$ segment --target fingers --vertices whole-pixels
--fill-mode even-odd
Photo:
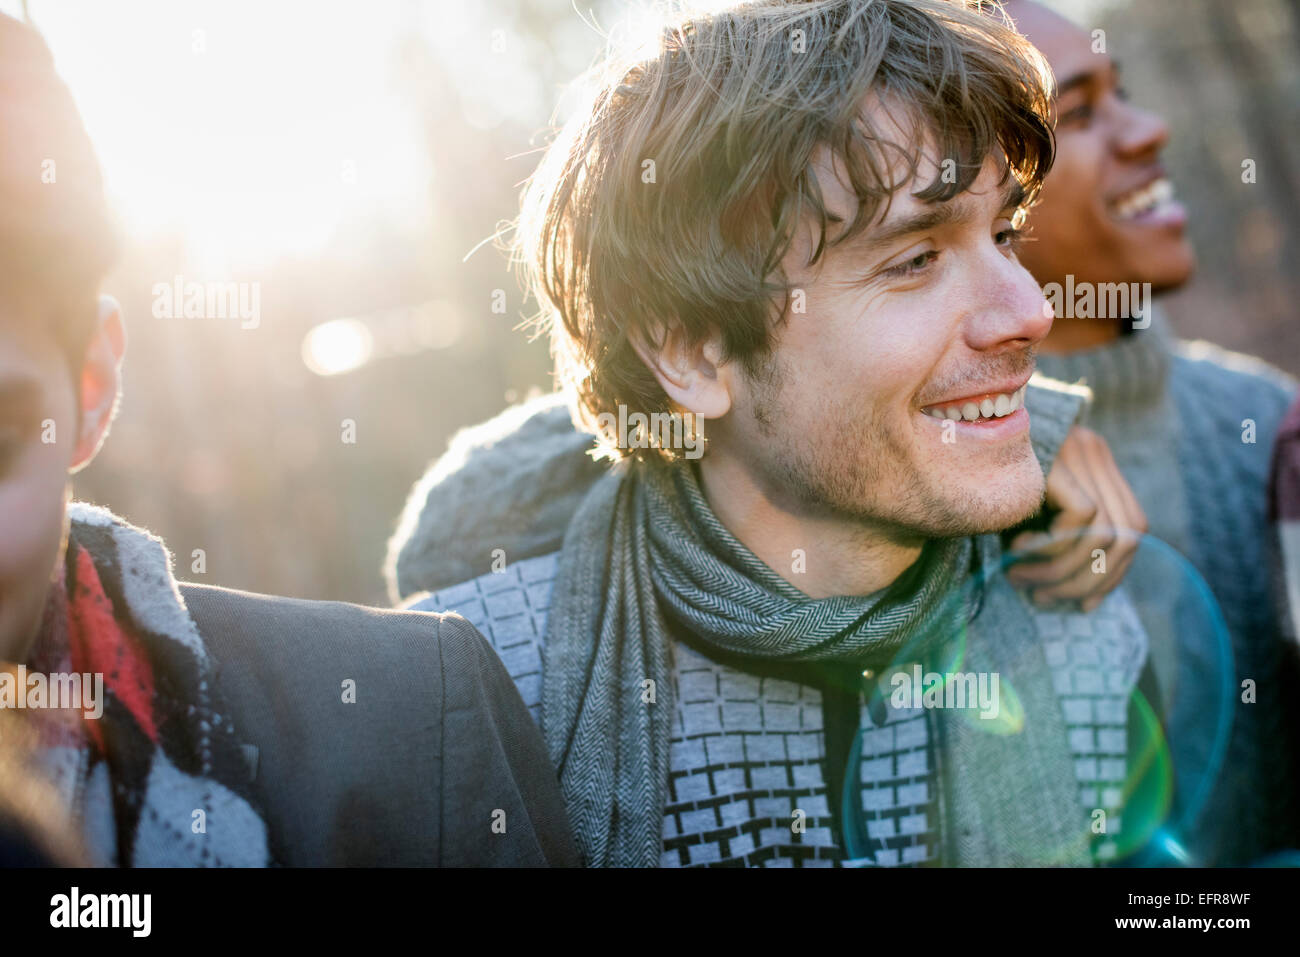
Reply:
[[[1134,547],[1121,562],[1120,566],[1113,573],[1116,583],[1123,581],[1136,557],[1137,551]],[[1082,612],[1090,613],[1103,601],[1108,592],[1103,592],[1081,600]]]
[[[1013,584],[1030,589],[1031,598],[1041,604],[1072,600],[1081,601],[1088,612],[1121,582],[1130,567],[1147,525],[1145,515],[1119,470],[1103,438],[1085,429],[1074,429],[1067,440],[1049,478],[1049,500],[1060,511],[1046,535],[1022,534],[1011,544],[1014,550],[1027,550],[1034,561],[1014,566],[1007,574]]]
[[[1099,590],[1103,592],[1113,586],[1112,575],[1094,572],[1099,555],[1109,555],[1114,542],[1113,530],[1095,526],[1084,535],[1073,534],[1068,537],[1069,548],[1057,557],[1045,562],[1017,566],[1015,584],[1031,589],[1034,600],[1044,604],[1067,599],[1081,599]],[[1115,567],[1107,556],[1105,566],[1109,572]]]
[[[1055,533],[1056,524],[1062,517],[1058,515],[1054,522],[1051,530],[1043,532],[1025,532],[1016,537],[1010,544],[1010,550],[1033,555],[1037,561],[1058,556],[1070,550],[1074,543],[1074,536],[1060,537]],[[1017,566],[1018,569],[1026,566]]]
[[[1027,533],[1017,537],[1012,544],[1013,549],[1027,551],[1028,562],[1014,566],[1008,573],[1008,578],[1015,584],[1025,587],[1059,582],[1075,571],[1082,560],[1079,554],[1080,536],[1097,522],[1100,496],[1088,486],[1092,481],[1078,438],[1072,430],[1048,478],[1048,500],[1059,512],[1047,533]]]
[[[1085,612],[1091,612],[1108,593],[1121,583],[1131,566],[1148,526],[1145,514],[1115,462],[1107,444],[1097,436],[1097,441],[1088,445],[1087,454],[1091,464],[1090,473],[1095,477],[1104,512],[1114,537],[1109,546],[1103,546],[1104,571],[1093,575],[1095,586],[1088,594],[1080,594],[1078,590],[1088,585],[1080,581],[1043,596],[1050,600],[1080,599]]]
[[[1064,601],[1078,601],[1089,606],[1084,610],[1091,610],[1111,591],[1120,584],[1136,553],[1136,545],[1115,538],[1108,548],[1080,549],[1084,561],[1057,581],[1031,591],[1031,599],[1043,605]],[[1099,569],[1099,559],[1104,555],[1104,572]]]
[[[1087,447],[1097,436],[1088,430],[1076,427],[1069,433],[1047,478],[1047,503],[1060,512],[1052,524],[1053,537],[1084,529],[1096,521],[1100,502],[1092,486],[1095,481],[1091,474],[1091,463]]]
[[[1104,444],[1097,436],[1096,441],[1084,440],[1082,452],[1085,462],[1079,484],[1097,503],[1092,522],[1079,533],[1076,546],[1063,556],[1064,568],[1058,583],[1035,592],[1035,598],[1044,602],[1079,600],[1095,595],[1103,595],[1118,585],[1120,578],[1115,573],[1126,553],[1120,543],[1124,522],[1128,519],[1126,505],[1116,486],[1123,481],[1107,450],[1103,454],[1098,451]],[[1070,534],[1068,522],[1065,526],[1060,533]],[[1058,530],[1054,522],[1051,530]]]
[[[1098,473],[1103,479],[1107,480],[1120,505],[1122,510],[1117,523],[1118,528],[1131,530],[1140,536],[1148,531],[1148,525],[1145,513],[1125,478],[1115,462],[1108,444],[1098,436],[1098,441],[1093,451],[1097,463]]]

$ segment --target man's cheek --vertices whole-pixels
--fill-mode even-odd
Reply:
[[[21,475],[0,479],[0,522],[6,531],[0,539],[0,581],[11,583],[20,579],[33,581],[47,579],[53,568],[62,539],[65,509],[66,472],[55,468],[39,468]]]

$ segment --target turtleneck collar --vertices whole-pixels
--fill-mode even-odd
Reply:
[[[1122,335],[1105,346],[1063,354],[1039,353],[1037,369],[1045,375],[1072,384],[1084,380],[1093,392],[1092,415],[1121,411],[1137,406],[1149,406],[1159,401],[1165,391],[1171,363],[1173,338],[1163,311],[1153,306],[1150,327]]]

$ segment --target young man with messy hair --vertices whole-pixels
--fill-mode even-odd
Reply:
[[[31,28],[0,15],[0,709],[0,862],[134,866],[395,865],[572,863],[576,858],[546,752],[500,662],[470,625],[451,616],[401,614],[334,603],[294,601],[175,582],[164,544],[101,508],[68,501],[72,473],[91,462],[115,413],[125,341],[121,309],[99,290],[117,248],[91,143],[44,44]],[[48,697],[46,676],[84,676],[96,699],[73,709]],[[344,678],[359,691],[353,704],[339,696]],[[493,830],[505,813],[506,834]],[[57,178],[42,181],[50,162]]]
[[[1143,669],[1145,634],[1126,598],[1078,565],[1076,542],[1041,597],[1100,600],[1095,613],[1040,612],[1007,582],[999,535],[1038,512],[1052,463],[1066,525],[1087,526],[1101,501],[1118,503],[1097,525],[1141,530],[1142,518],[1123,486],[1112,487],[1107,452],[1093,444],[1055,461],[1082,402],[1079,392],[1028,383],[1052,314],[1016,255],[1017,230],[1052,161],[1046,65],[1021,36],[970,5],[926,0],[768,2],[692,17],[666,29],[653,56],[605,68],[593,99],[552,146],[528,189],[519,234],[573,410],[619,464],[595,465],[554,399],[512,411],[461,439],[414,492],[391,552],[398,593],[434,592],[413,607],[459,609],[493,640],[543,729],[585,859],[590,865],[1088,864],[1118,856],[1115,831],[1090,839],[1090,810],[1114,807],[1125,780],[1125,704]],[[707,449],[701,457],[608,433],[633,412],[702,419]],[[954,704],[951,685],[975,675],[1015,688],[983,717]],[[1113,572],[1131,558],[1131,544],[1112,531],[1086,545],[1110,548]],[[1073,750],[1096,735],[1109,742],[1107,759]],[[926,693],[892,693],[920,673]]]

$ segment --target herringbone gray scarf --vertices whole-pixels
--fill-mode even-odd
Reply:
[[[967,584],[972,563],[985,560],[981,539],[934,540],[926,546],[918,567],[885,590],[871,596],[811,599],[773,571],[728,532],[704,498],[692,465],[639,464],[605,476],[591,489],[566,532],[547,630],[543,671],[542,723],[577,838],[589,866],[656,866],[660,859],[668,774],[672,707],[668,621],[679,623],[706,647],[754,661],[795,663],[830,662],[877,670],[897,660],[916,660],[958,629],[971,611],[972,592]]]

